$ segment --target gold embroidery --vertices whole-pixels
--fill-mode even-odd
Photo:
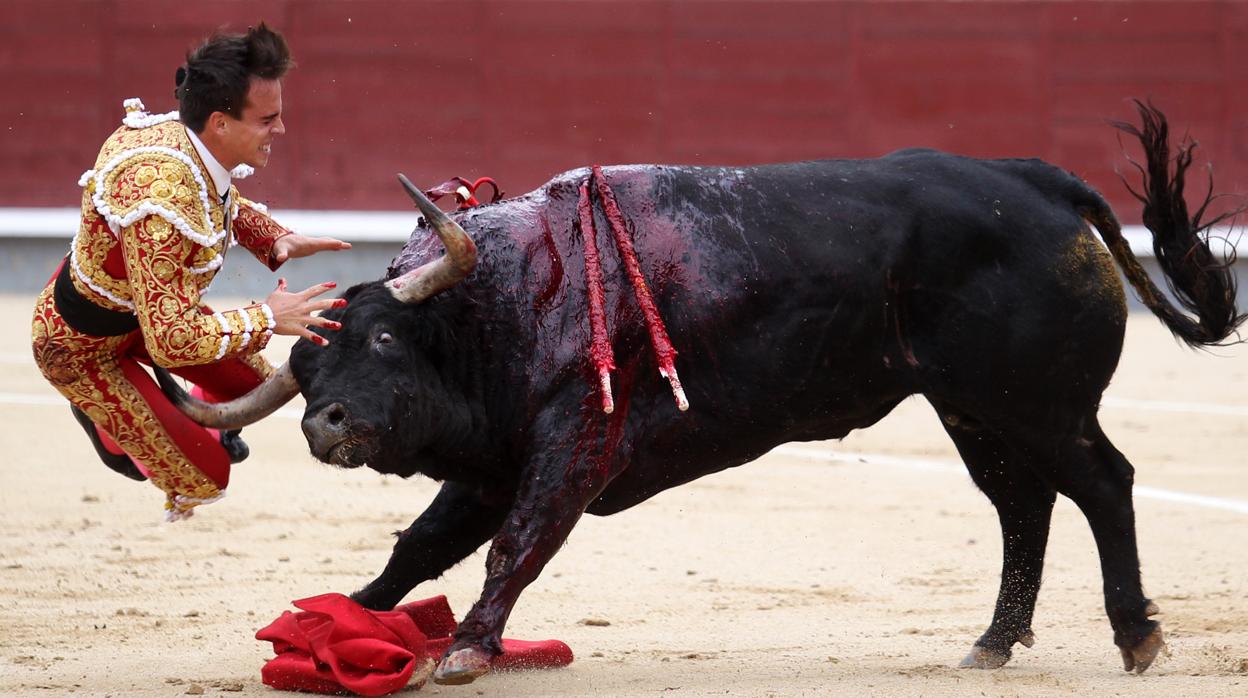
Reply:
[[[135,129],[121,128],[105,142],[96,163],[96,170],[103,173],[103,199],[111,214],[123,218],[138,208],[144,201],[155,199],[177,216],[197,235],[209,239],[219,230],[206,230],[204,198],[200,196],[200,185],[191,173],[191,163],[195,163],[194,150],[183,126],[179,122],[169,121],[147,128]],[[178,191],[179,186],[185,186],[189,196],[181,196]],[[207,187],[206,173],[200,172],[200,178]],[[126,158],[119,162],[112,161],[117,157]]]
[[[164,245],[156,244],[151,235],[148,224],[154,219],[149,217],[124,230],[122,236],[126,266],[134,295],[137,315],[152,359],[164,367],[208,364],[217,360],[224,331],[214,315],[200,312],[200,279],[210,274],[193,274],[184,262],[197,246],[181,236],[175,236]],[[226,320],[234,319],[230,334],[241,332],[241,323],[236,312],[229,312]],[[167,279],[151,271],[157,267],[168,268],[173,272]],[[223,356],[232,356],[245,352],[243,347],[236,351],[229,351]]]
[[[78,378],[74,368],[72,350],[47,342],[46,335],[41,338],[36,336],[34,344],[35,359],[46,379],[55,386],[66,385],[72,383]]]
[[[159,177],[169,184],[177,184],[181,182],[183,178],[181,168],[170,163],[164,163],[159,166]]]
[[[174,189],[166,180],[156,180],[149,188],[150,194],[155,198],[164,200],[172,198],[174,194]]]
[[[75,273],[71,275],[76,289],[97,304],[109,309],[128,310],[125,306],[114,301],[113,298],[129,299],[128,286],[124,279],[117,279],[109,275],[104,268],[105,261],[116,246],[116,240],[104,221],[93,208],[88,208],[89,198],[84,195],[84,212],[80,231],[74,242],[73,256],[76,261]],[[87,283],[80,279],[77,272],[85,274]],[[97,289],[101,289],[109,295],[101,294]]]
[[[150,165],[145,165],[136,170],[135,180],[135,184],[140,187],[145,187],[151,184],[157,178],[157,172],[156,168]]]
[[[223,314],[229,326],[231,335],[240,335],[243,333],[244,329],[241,313],[236,311],[228,311]]]
[[[153,218],[149,223],[149,229],[154,240],[158,242],[163,242],[173,233],[173,226],[167,221],[162,218]]]
[[[251,207],[251,202],[239,196],[238,213],[231,226],[238,242],[249,250],[263,264],[272,269],[277,269],[271,262],[272,247],[276,239],[291,232],[266,215]]]
[[[201,268],[212,262],[218,255],[217,248],[201,248],[196,251],[192,260],[192,268]]]
[[[177,315],[183,308],[185,304],[182,299],[172,295],[161,295],[154,299],[157,302],[148,304],[154,306],[155,313],[158,317],[165,318],[171,318]]]
[[[190,332],[183,328],[175,328],[170,331],[167,339],[167,343],[170,353],[181,353],[194,342]]]

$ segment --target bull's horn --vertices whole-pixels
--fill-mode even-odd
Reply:
[[[205,427],[228,430],[239,429],[256,422],[271,414],[291,400],[300,391],[288,363],[284,363],[263,383],[244,395],[232,401],[217,403],[210,403],[190,395],[176,382],[168,371],[159,367],[153,368],[162,390],[172,403],[195,422]]]
[[[418,303],[453,286],[469,274],[476,265],[476,247],[465,231],[432,202],[401,173],[398,178],[421,212],[433,228],[446,249],[446,255],[385,283],[395,298],[406,303]]]

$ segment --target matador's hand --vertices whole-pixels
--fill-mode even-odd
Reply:
[[[291,258],[305,257],[323,251],[333,251],[351,249],[350,243],[332,238],[316,237],[310,237],[292,233],[279,238],[273,243],[272,254],[275,262],[279,264]]]
[[[315,326],[337,331],[342,327],[340,323],[313,315],[316,312],[338,307],[344,307],[348,302],[344,299],[328,299],[314,300],[315,297],[335,288],[337,283],[329,282],[318,284],[298,293],[286,292],[286,282],[284,278],[279,280],[277,288],[272,292],[266,301],[273,314],[275,323],[273,330],[275,334],[299,336],[322,346],[329,343],[327,339],[312,332],[308,327]]]

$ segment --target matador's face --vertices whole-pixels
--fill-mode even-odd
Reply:
[[[264,167],[269,159],[274,139],[286,132],[282,117],[281,81],[253,78],[250,83],[246,103],[238,120],[227,116],[222,134],[223,147],[228,151],[227,159],[236,164],[246,164],[258,169]]]

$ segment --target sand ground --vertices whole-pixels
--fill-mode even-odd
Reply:
[[[1106,431],[1137,468],[1137,508],[1145,588],[1160,603],[1172,653],[1142,676],[1124,674],[1102,608],[1097,557],[1085,521],[1068,501],[1059,499],[1035,626],[1039,642],[999,671],[958,670],[956,665],[989,620],[999,575],[1001,538],[993,509],[971,483],[926,402],[910,399],[879,425],[839,442],[792,444],[745,467],[697,481],[609,519],[588,517],[515,608],[506,636],[568,641],[578,658],[565,670],[490,675],[466,687],[425,686],[423,693],[446,696],[663,695],[1248,696],[1248,346],[1198,353],[1179,347],[1152,316],[1137,315],[1130,322],[1126,352],[1101,416]],[[299,597],[358,588],[380,570],[390,552],[390,533],[409,524],[436,491],[435,483],[334,470],[311,459],[296,421],[284,412],[246,431],[253,458],[235,468],[228,498],[180,524],[162,523],[159,491],[107,471],[29,357],[29,298],[10,296],[0,301],[0,417],[0,695],[182,695],[276,695],[260,683],[259,668],[272,652],[252,635]],[[461,614],[475,600],[483,575],[483,550],[441,579],[414,590],[412,599],[444,593]],[[1209,498],[1173,501],[1173,492]]]

